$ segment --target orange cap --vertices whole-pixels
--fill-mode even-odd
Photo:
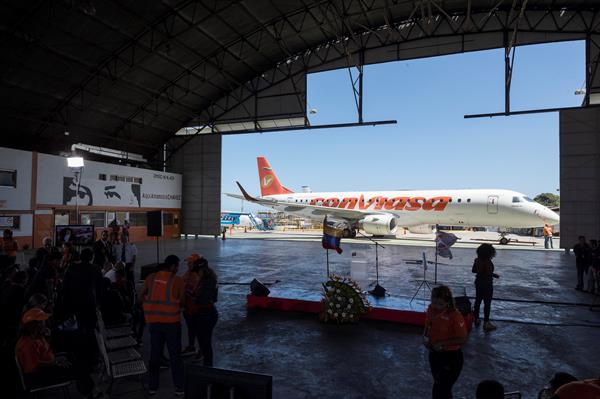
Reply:
[[[22,324],[26,324],[33,321],[44,321],[48,319],[49,315],[47,314],[42,310],[38,308],[34,308],[29,310],[23,315],[22,320]]]
[[[202,255],[201,255],[197,253],[192,253],[191,255],[185,258],[185,261],[188,262],[194,262],[197,260],[202,258]]]

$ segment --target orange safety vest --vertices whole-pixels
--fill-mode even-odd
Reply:
[[[173,287],[176,278],[172,272],[162,271],[150,276],[149,275],[147,284],[148,290],[143,303],[144,316],[147,323],[176,323],[180,321],[180,311],[181,309],[180,298],[174,296]]]

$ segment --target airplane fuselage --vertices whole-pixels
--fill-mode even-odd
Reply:
[[[312,205],[342,209],[368,211],[393,215],[397,218],[399,226],[407,227],[422,225],[432,225],[489,226],[523,228],[540,227],[547,223],[551,225],[558,223],[559,218],[557,214],[544,206],[515,191],[494,189],[467,189],[463,190],[413,190],[366,192],[335,192],[291,193],[272,195],[261,197],[287,202],[270,206],[276,210],[322,221],[322,213],[315,214],[314,209],[301,207],[304,205]]]

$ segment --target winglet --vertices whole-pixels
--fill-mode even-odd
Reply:
[[[249,195],[247,192],[237,180],[236,183],[241,191],[244,197],[247,201],[253,202],[257,201],[257,199]]]

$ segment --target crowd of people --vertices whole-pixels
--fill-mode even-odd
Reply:
[[[137,287],[134,278],[134,269],[137,253],[135,245],[129,242],[129,234],[123,231],[117,232],[102,231],[99,238],[92,247],[79,250],[67,242],[56,248],[51,238],[45,238],[27,265],[16,264],[17,245],[12,238],[12,232],[6,229],[0,258],[1,266],[0,312],[3,322],[0,327],[0,355],[3,370],[11,370],[15,378],[4,381],[18,381],[19,368],[28,389],[74,381],[77,389],[84,397],[93,398],[104,394],[94,379],[96,368],[100,361],[97,338],[99,316],[107,326],[129,324],[140,346],[147,325],[151,347],[148,390],[151,395],[158,391],[158,371],[169,361],[177,396],[183,394],[183,372],[182,355],[194,354],[206,366],[213,366],[212,333],[219,316],[215,305],[218,298],[217,275],[202,255],[194,253],[186,259],[188,270],[182,278],[177,276],[180,260],[176,255],[168,255],[156,272],[147,277],[142,287]],[[186,350],[182,352],[180,319],[183,312],[188,329],[189,341]],[[13,393],[21,388],[16,385],[4,388]],[[163,354],[165,343],[169,354],[168,361]]]
[[[573,250],[576,258],[577,280],[576,290],[578,290],[596,294],[600,293],[600,242],[594,239],[589,241],[588,243],[585,236],[579,236],[577,244],[574,245]]]
[[[106,325],[130,324],[133,335],[140,345],[147,324],[150,337],[151,353],[148,370],[148,392],[151,396],[159,391],[159,369],[169,363],[176,395],[184,395],[184,374],[182,356],[192,355],[206,366],[213,366],[212,334],[217,322],[218,281],[217,275],[202,255],[194,253],[184,259],[188,270],[179,278],[180,259],[174,255],[167,256],[156,272],[149,274],[140,288],[136,287],[134,276],[137,248],[129,240],[129,231],[103,230],[91,248],[84,248],[79,252],[67,241],[59,248],[53,245],[52,238],[46,238],[26,266],[16,264],[18,246],[10,230],[4,230],[1,257],[0,316],[4,321],[0,330],[0,347],[3,369],[17,371],[17,363],[27,386],[43,386],[74,380],[78,391],[88,398],[102,394],[92,376],[99,359],[96,335],[99,314]],[[464,361],[462,347],[467,339],[467,325],[463,315],[457,308],[450,287],[440,285],[432,289],[430,305],[427,310],[423,342],[429,353],[429,362],[433,381],[432,398],[439,399],[452,398],[452,388],[460,376]],[[492,260],[497,253],[491,244],[482,244],[477,249],[472,271],[475,275],[476,296],[474,309],[475,327],[480,325],[480,305],[484,304],[483,327],[486,332],[496,330],[490,319],[494,279],[499,278]],[[567,373],[557,373],[550,382],[546,397],[556,399],[600,397],[600,380],[579,381]],[[583,236],[574,248],[578,275],[578,289],[584,289],[584,275],[598,277],[600,248],[594,239],[588,244]],[[505,388],[496,380],[485,380],[477,386],[476,399],[503,398]],[[187,327],[187,346],[182,346],[182,317]],[[593,291],[599,287],[588,284],[587,289]],[[163,353],[166,345],[168,361]]]
[[[427,309],[424,333],[424,345],[428,349],[430,369],[433,378],[432,399],[452,399],[452,388],[458,379],[463,368],[463,355],[461,347],[467,342],[467,326],[463,315],[456,307],[454,298],[450,288],[443,284],[432,289],[431,296],[431,303]],[[549,382],[548,387],[540,390],[540,398],[547,399],[600,399],[600,379],[579,380],[575,377],[567,373],[559,372]],[[477,386],[475,399],[504,399],[505,389],[501,383],[495,380],[484,380]],[[485,258],[489,260],[489,248],[477,252],[480,260],[481,252],[485,252]]]

